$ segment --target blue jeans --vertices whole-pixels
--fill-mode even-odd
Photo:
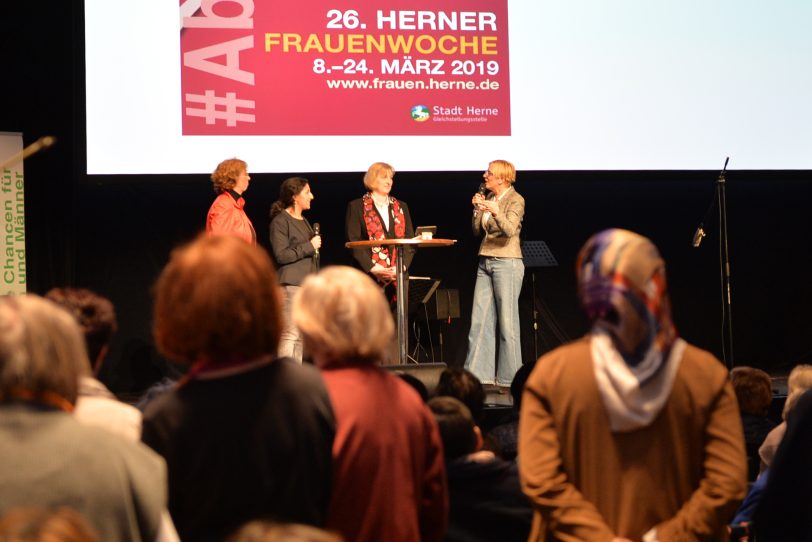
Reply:
[[[474,294],[470,329],[468,339],[469,347],[464,367],[473,373],[482,383],[509,386],[515,374],[522,365],[518,300],[524,276],[524,265],[521,258],[480,257]],[[497,334],[498,332],[498,364],[496,358]]]

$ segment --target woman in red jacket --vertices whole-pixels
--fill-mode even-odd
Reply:
[[[245,161],[233,158],[221,162],[211,176],[214,190],[218,195],[209,209],[206,224],[206,231],[208,235],[230,235],[240,237],[251,244],[256,245],[256,234],[253,226],[243,209],[245,204],[242,194],[247,190],[250,180]]]

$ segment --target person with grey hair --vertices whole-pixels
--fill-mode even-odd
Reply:
[[[141,444],[128,441],[101,429],[80,424],[72,415],[78,394],[80,377],[89,374],[89,364],[82,335],[74,318],[55,304],[34,295],[0,298],[0,458],[0,515],[16,507],[71,505],[88,520],[104,541],[155,540],[178,540],[166,510],[166,469],[162,458]]]
[[[326,527],[340,533],[349,541],[429,542],[442,540],[446,527],[448,506],[442,445],[436,423],[417,392],[403,380],[377,366],[394,336],[394,324],[384,295],[369,276],[353,268],[335,265],[307,278],[294,300],[294,321],[302,332],[305,346],[322,372],[336,415],[336,436],[333,448],[333,485]]]

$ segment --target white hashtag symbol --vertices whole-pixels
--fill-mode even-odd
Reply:
[[[224,97],[216,96],[213,90],[206,90],[204,94],[185,94],[186,102],[204,104],[203,108],[186,107],[185,112],[187,116],[198,117],[204,117],[206,125],[212,125],[218,120],[226,120],[226,125],[230,127],[236,126],[237,122],[255,123],[255,115],[246,113],[237,113],[238,108],[254,110],[256,101],[251,100],[237,99],[235,92],[227,92]]]

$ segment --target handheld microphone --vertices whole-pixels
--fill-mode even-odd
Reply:
[[[478,189],[477,194],[485,198],[487,191],[486,185],[484,182],[480,184]],[[477,214],[480,210],[478,206],[475,206],[474,211],[474,215],[478,215]]]
[[[320,236],[320,223],[316,222],[313,226],[314,236]],[[319,256],[319,250],[317,247],[315,250],[315,255]]]
[[[702,224],[700,224],[695,233],[693,237],[693,247],[697,248],[701,245],[702,240],[706,235]]]

